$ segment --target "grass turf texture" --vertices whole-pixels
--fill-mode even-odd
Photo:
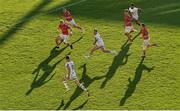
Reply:
[[[62,15],[62,10],[53,11],[52,13],[47,13],[60,7],[80,1],[78,0],[32,0],[25,1],[19,0],[0,0],[0,109],[180,109],[180,69],[179,71],[180,63],[180,38],[180,20],[180,1],[178,0],[88,0],[69,8],[74,16],[77,23],[85,27],[86,31],[85,35],[81,38],[80,30],[74,29],[74,33],[71,39],[72,42],[76,41],[74,48],[71,54],[72,59],[75,63],[79,79],[81,79],[91,92],[91,97],[87,100],[87,95],[74,85],[73,82],[69,82],[71,87],[71,91],[63,96],[64,88],[62,80],[66,72],[64,66],[64,55],[71,51],[69,47],[62,46],[58,51],[53,49],[55,45],[54,38],[57,35],[56,28],[59,22],[59,16]],[[142,41],[137,37],[133,44],[122,47],[126,40],[123,27],[123,9],[127,8],[132,1],[144,10],[140,16],[141,21],[146,23],[149,28],[152,42],[158,43],[160,47],[148,50],[148,55],[146,59],[141,59],[141,47]],[[92,46],[92,31],[93,27],[97,27],[104,40],[106,47],[117,51],[119,55],[115,56],[108,54],[104,54],[99,51],[94,54],[94,56],[87,60],[84,56]],[[135,25],[136,29],[140,29]]]

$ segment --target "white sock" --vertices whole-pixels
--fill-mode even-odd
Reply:
[[[87,90],[82,83],[81,83],[79,87],[85,91]]]
[[[67,83],[67,81],[63,81],[64,85],[66,89],[70,89]]]

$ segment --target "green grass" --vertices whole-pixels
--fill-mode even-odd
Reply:
[[[63,45],[61,49],[57,50],[52,49],[55,47],[54,39],[57,34],[56,29],[59,22],[59,17],[62,13],[61,9],[50,14],[49,12],[57,8],[79,1],[79,0],[30,0],[25,2],[21,0],[0,0],[0,76],[0,109],[180,109],[180,69],[179,71],[180,64],[180,20],[180,0],[88,0],[75,6],[69,7],[75,17],[76,22],[86,28],[86,34],[81,38],[80,30],[74,29],[74,34],[71,39],[72,42],[77,41],[73,44],[75,48],[70,55],[75,63],[79,79],[81,79],[91,92],[91,97],[87,100],[87,95],[75,86],[73,82],[69,82],[72,90],[63,97],[64,89],[62,79],[66,73],[64,66],[65,60],[63,59],[65,54],[69,53],[71,50]],[[147,24],[150,31],[151,38],[151,42],[158,43],[160,47],[148,50],[148,56],[143,60],[141,59],[142,41],[137,37],[132,45],[126,45],[121,49],[126,40],[123,27],[123,9],[128,7],[131,2],[134,2],[144,10],[141,16],[141,20]],[[117,51],[118,55],[114,56],[97,51],[94,56],[87,60],[84,56],[92,46],[92,33],[93,27],[97,27],[104,40],[106,47]],[[139,26],[134,25],[139,31]]]

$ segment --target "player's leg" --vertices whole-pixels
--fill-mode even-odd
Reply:
[[[129,33],[125,33],[125,34],[128,38],[129,42],[133,42],[132,37],[130,33],[131,31]]]
[[[147,46],[143,46],[143,52],[142,57],[145,57],[146,55]]]
[[[154,43],[155,44],[151,44],[147,47],[149,48],[150,47],[154,47],[152,46],[158,47],[158,44]]]
[[[69,37],[69,35],[64,35],[64,42],[63,40],[64,44],[66,44],[68,47],[69,45],[72,50],[73,48],[73,47],[71,43],[69,41],[68,43]]]
[[[141,26],[141,24],[139,20],[135,20],[136,24],[140,26]]]
[[[68,76],[65,76],[63,80],[63,83],[66,89],[65,93],[69,91],[70,89],[67,83],[67,81],[70,79],[66,77]]]
[[[90,54],[91,55],[93,55],[94,52],[100,48],[100,47],[97,46],[97,45],[93,45],[95,46],[91,49]]]
[[[82,30],[80,31],[84,32],[84,30],[81,26],[77,25],[74,19],[73,18],[70,22],[71,25],[76,28]]]
[[[84,83],[80,83],[78,79],[75,79],[74,81],[77,86],[78,86],[83,90],[87,92],[87,93],[89,97],[89,93],[87,89],[83,84]]]
[[[104,48],[106,47],[101,47],[101,50],[105,53],[110,53],[116,55],[117,53],[118,52],[114,51]]]
[[[73,49],[73,47],[72,43],[68,42],[64,42],[64,44],[68,46],[72,49]]]
[[[62,38],[59,36],[57,36],[55,40],[56,44],[56,48],[60,48],[59,47],[62,42]]]
[[[111,53],[111,50],[107,49],[106,48],[102,46],[100,49],[103,51],[101,52],[107,53]]]
[[[151,45],[149,41],[151,39],[146,39],[148,40],[143,40],[144,44],[143,42],[143,54],[142,55],[143,57],[146,56],[146,52],[150,45]]]
[[[126,26],[125,29],[125,34],[128,38],[129,42],[132,43],[133,41],[131,33],[132,33],[133,29],[133,27],[131,26]]]
[[[70,22],[70,23],[72,26],[81,30],[82,28],[76,24],[76,23],[73,18]]]

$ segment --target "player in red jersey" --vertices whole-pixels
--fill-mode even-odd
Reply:
[[[69,23],[68,24],[72,25],[74,27],[80,29],[83,33],[83,28],[77,25],[74,19],[73,18],[73,17],[70,12],[66,9],[64,7],[63,11],[65,20]]]
[[[149,35],[148,30],[145,24],[141,24],[141,30],[139,34],[139,35],[142,34],[142,37],[140,38],[142,38],[144,43],[143,44],[143,56],[142,54],[143,57],[146,56],[146,50],[151,47],[154,46],[159,46],[156,44],[152,44],[150,43],[150,39]]]
[[[134,30],[132,24],[132,19],[133,21],[132,17],[131,17],[128,9],[125,9],[124,14],[124,22],[125,34],[128,38],[129,42],[132,43],[133,42],[131,33],[135,31]]]
[[[69,45],[72,50],[73,48],[72,44],[68,42],[69,36],[72,35],[72,30],[65,22],[64,24],[64,20],[60,20],[60,23],[58,27],[58,30],[60,33],[55,40],[56,44],[56,48],[60,48],[59,47],[62,42],[64,42],[64,44]],[[69,29],[71,31],[69,34]]]

